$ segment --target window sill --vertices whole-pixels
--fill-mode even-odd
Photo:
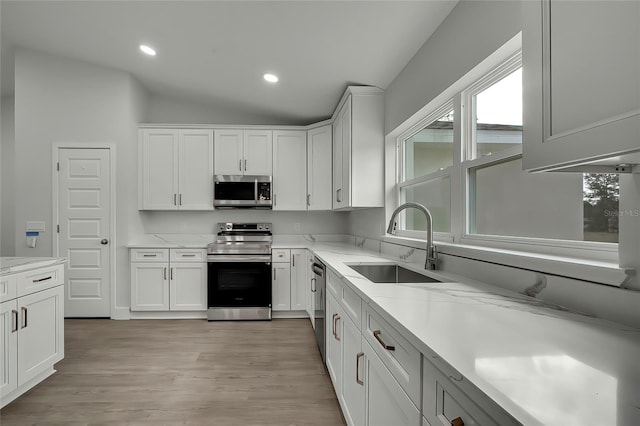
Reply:
[[[627,278],[627,274],[630,270],[620,268],[617,263],[600,261],[588,259],[581,259],[565,256],[536,253],[515,250],[464,244],[459,244],[443,241],[435,241],[439,253],[464,258],[550,274],[575,279],[618,287],[622,286]],[[420,239],[383,235],[381,241],[426,250],[426,242]]]

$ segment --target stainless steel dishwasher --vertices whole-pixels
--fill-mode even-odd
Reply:
[[[311,280],[311,290],[314,295],[314,323],[316,338],[323,362],[325,362],[325,310],[326,302],[325,298],[326,288],[326,266],[316,257],[314,257],[312,267],[313,277]]]

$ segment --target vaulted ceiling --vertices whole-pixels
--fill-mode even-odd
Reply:
[[[150,93],[216,107],[225,107],[273,117],[279,121],[294,124],[307,124],[330,116],[346,85],[372,85],[385,89],[453,8],[458,0],[390,1],[95,1],[20,1],[2,0],[0,4],[2,51],[2,95],[13,94],[14,69],[13,53],[17,46],[130,72]],[[138,48],[142,42],[151,45],[158,51],[155,57],[144,56]],[[273,72],[281,78],[277,84],[270,84],[261,79],[264,72]]]

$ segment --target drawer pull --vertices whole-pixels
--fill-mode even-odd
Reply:
[[[389,345],[386,344],[380,337],[381,332],[380,330],[377,330],[373,331],[373,334],[376,339],[381,345],[384,349],[391,351],[395,351],[395,346]]]
[[[157,257],[157,254],[143,254],[143,257]]]
[[[12,327],[11,331],[12,333],[17,331],[18,329],[18,312],[17,310],[13,310],[11,311],[12,315]]]
[[[464,426],[464,422],[463,421],[459,416],[451,421],[451,426]]]
[[[33,282],[33,283],[37,283],[49,280],[53,278],[52,276],[48,276],[48,277],[38,279],[34,279]]]
[[[180,256],[185,257],[194,257],[197,255],[193,254],[183,254]]]
[[[361,352],[356,355],[356,382],[360,385],[364,385],[364,381],[359,378],[359,372],[360,368],[359,367],[360,359],[364,356],[364,352]]]

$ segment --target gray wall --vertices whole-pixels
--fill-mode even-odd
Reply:
[[[116,305],[128,309],[129,303],[129,270],[126,244],[131,235],[141,232],[142,226],[137,209],[137,184],[131,184],[137,182],[137,123],[145,118],[147,94],[129,74],[85,63],[21,49],[15,53],[15,202],[15,218],[16,256],[53,256],[52,189],[52,144],[57,142],[76,143],[113,143],[116,147],[116,269]],[[37,248],[27,248],[24,237],[26,220],[40,220],[46,223],[46,232],[40,235]]]
[[[389,133],[404,122],[496,50],[516,35],[521,29],[521,0],[493,1],[468,1],[461,1],[385,90],[385,134]],[[382,234],[379,226],[385,222],[384,208],[350,212],[349,218],[349,234],[377,238]]]
[[[0,155],[0,256],[13,256],[15,252],[15,239],[14,232],[15,210],[14,205],[15,195],[14,156],[15,158],[14,124],[14,100],[13,96],[3,96],[0,110],[1,120]]]

